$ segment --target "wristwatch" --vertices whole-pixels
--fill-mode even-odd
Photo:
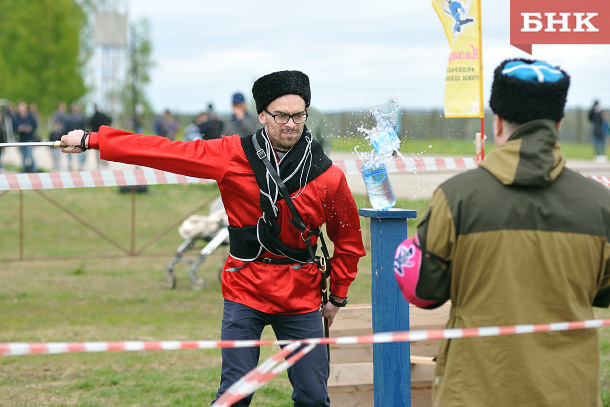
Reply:
[[[346,297],[342,300],[340,301],[337,297],[332,294],[330,294],[329,298],[329,302],[333,305],[337,307],[345,307],[348,303],[348,297]]]

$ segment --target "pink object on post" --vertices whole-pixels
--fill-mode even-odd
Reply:
[[[416,288],[419,281],[420,271],[422,263],[422,252],[420,248],[419,240],[417,234],[412,238],[408,238],[401,243],[397,248],[395,253],[394,266],[395,276],[401,291],[408,302],[419,307],[427,307],[436,303],[433,301],[427,301],[420,298],[416,295]]]

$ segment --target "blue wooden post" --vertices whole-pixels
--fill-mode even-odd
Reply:
[[[407,236],[407,228],[406,219],[413,219],[417,215],[415,210],[392,209],[385,211],[370,209],[359,209],[359,215],[370,218],[372,277],[372,316],[374,333],[383,332],[409,330],[409,311],[408,304],[399,289],[393,273],[393,261],[396,248]],[[375,407],[411,407],[410,343],[406,342],[396,343],[374,344],[373,349],[374,375],[374,393]]]

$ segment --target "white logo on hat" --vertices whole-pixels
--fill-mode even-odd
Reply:
[[[543,70],[548,71],[550,73],[561,75],[563,76],[563,73],[559,70],[546,65],[521,64],[510,68],[506,68],[502,70],[502,74],[508,74],[520,69],[524,69],[531,70],[535,72],[537,76],[538,82],[543,83],[545,78],[544,77]]]

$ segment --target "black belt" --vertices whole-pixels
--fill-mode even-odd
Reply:
[[[259,257],[252,261],[257,262],[258,262],[266,264],[281,264],[285,265],[290,264],[304,264],[313,263],[311,262],[302,262],[296,261],[292,259],[280,259],[261,257]]]

